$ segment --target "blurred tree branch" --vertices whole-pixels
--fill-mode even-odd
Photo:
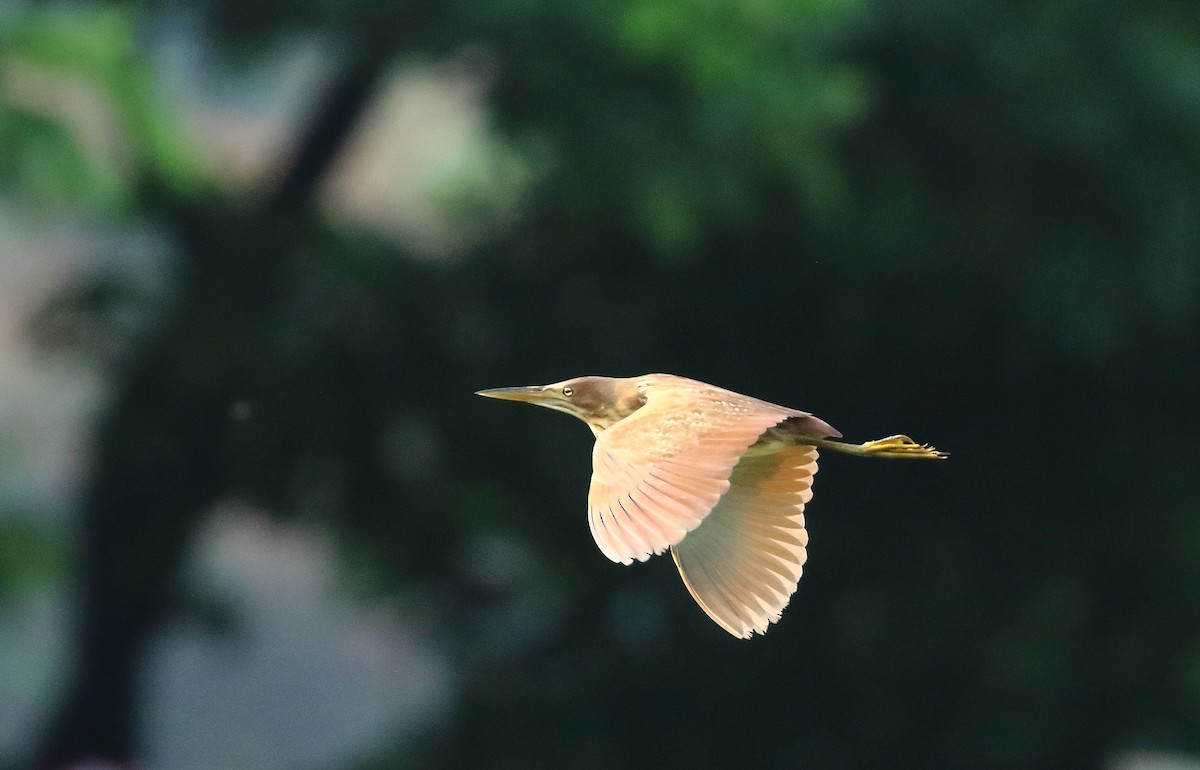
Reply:
[[[274,358],[264,346],[280,296],[280,283],[294,248],[290,221],[313,205],[314,193],[358,119],[390,61],[387,51],[360,47],[327,92],[269,206],[245,217],[219,200],[190,197],[159,177],[143,179],[145,200],[159,200],[179,246],[182,266],[178,298],[162,327],[130,361],[118,380],[118,391],[96,430],[93,467],[84,494],[78,584],[82,587],[76,641],[80,656],[66,698],[38,752],[38,767],[64,767],[91,757],[130,762],[137,754],[134,700],[138,665],[149,636],[169,612],[178,589],[179,567],[199,518],[231,482],[228,465],[234,405],[242,394],[257,391],[262,370]],[[259,344],[225,346],[247,333]]]

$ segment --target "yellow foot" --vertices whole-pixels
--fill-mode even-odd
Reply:
[[[901,458],[924,459],[946,459],[948,454],[940,451],[929,445],[918,444],[906,435],[894,435],[882,439],[865,442],[860,446],[864,453],[874,456]]]

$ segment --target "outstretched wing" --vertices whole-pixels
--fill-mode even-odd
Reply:
[[[685,535],[698,527],[730,487],[730,477],[744,452],[769,428],[790,417],[808,415],[697,382],[664,375],[650,375],[644,406],[599,435],[593,451],[593,473],[589,496],[589,527],[599,547],[610,560],[626,564],[642,561],[682,541]]]
[[[797,587],[807,555],[808,536],[804,523],[804,506],[812,497],[811,483],[817,470],[817,451],[814,447],[792,446],[774,452],[752,453],[743,458],[733,471],[729,489],[696,530],[672,546],[672,556],[690,593],[713,620],[734,636],[749,638],[753,632],[764,633],[770,624],[777,621]]]

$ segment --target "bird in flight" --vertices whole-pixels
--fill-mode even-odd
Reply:
[[[627,565],[670,550],[684,583],[697,603],[718,625],[736,637],[748,638],[778,621],[798,583],[807,556],[804,508],[811,498],[819,448],[872,458],[943,459],[947,454],[899,434],[857,445],[837,440],[843,435],[819,417],[669,373],[627,378],[585,376],[543,386],[499,388],[477,391],[480,396],[527,402],[570,414],[586,422],[596,436],[588,508],[589,527],[599,548],[610,560]]]

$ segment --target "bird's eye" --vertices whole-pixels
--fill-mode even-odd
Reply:
[[[566,397],[570,398],[574,393],[573,389],[569,386],[564,386],[562,389],[562,394]]]

